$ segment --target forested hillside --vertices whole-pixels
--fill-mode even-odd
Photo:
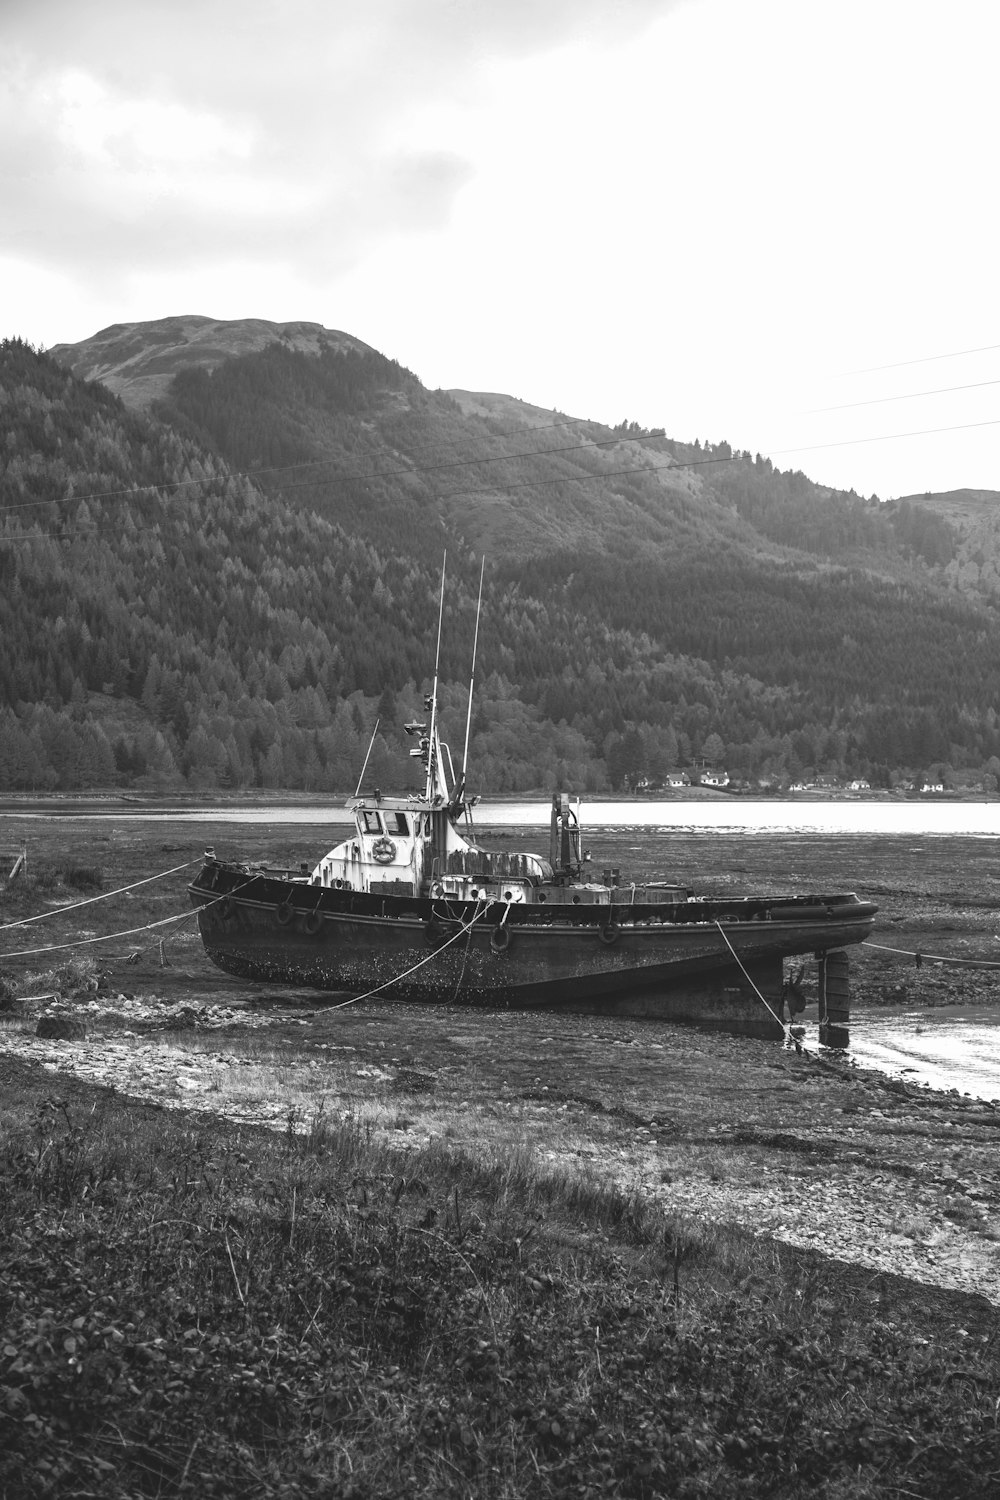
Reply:
[[[946,517],[914,500],[891,506],[827,490],[724,445],[682,444],[624,422],[613,428],[495,398],[427,391],[411,372],[347,336],[305,349],[281,338],[228,359],[222,345],[188,365],[171,349],[171,379],[150,411],[135,409],[15,339],[0,348],[0,402],[5,440],[0,467],[0,789],[120,787],[274,788],[336,792],[352,790],[378,718],[369,776],[387,786],[413,778],[397,729],[416,712],[432,671],[442,551],[449,550],[442,670],[445,727],[461,750],[480,558],[487,560],[470,770],[471,788],[495,792],[564,785],[588,792],[629,785],[702,760],[724,764],[733,778],[791,779],[815,771],[887,780],[937,767],[1000,774],[996,614],[987,594],[959,592],[954,575],[962,537]],[[158,324],[120,329],[132,373],[145,379],[143,329],[155,354]]]

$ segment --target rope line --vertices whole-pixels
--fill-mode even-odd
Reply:
[[[782,1029],[784,1036],[784,1047],[789,1048],[795,1043],[802,1051],[807,1051],[801,1039],[792,1037],[790,1024],[780,1019],[753,980],[729,939],[720,921],[716,920],[715,924],[726,945],[751,987],[775,1021]]]
[[[123,937],[135,935],[198,916],[200,912],[253,883],[251,879],[231,892],[226,892],[190,910],[135,928],[90,938],[28,950],[12,950],[8,952],[0,953],[2,959],[27,956],[36,956],[115,940]]]
[[[360,1002],[380,993],[415,972],[436,957],[453,943],[470,932],[473,926],[484,916],[491,906],[499,903],[493,898],[485,898],[483,909],[475,912],[468,923],[460,926],[457,932],[430,953],[406,970],[380,985],[364,993],[330,1007],[331,1010],[344,1008]],[[506,920],[511,904],[508,900],[501,923]]]
[[[89,898],[12,922],[0,924],[0,932],[7,931],[55,916],[61,916],[98,901],[106,900],[144,885],[161,879],[185,869],[199,862],[200,856],[176,867],[117,889]]]
[[[473,926],[479,915],[483,915],[488,908],[484,907],[484,913],[478,913],[479,899],[489,899],[477,897],[477,909],[469,923],[466,932],[466,942],[462,956],[462,966],[451,999],[452,1004],[456,1004],[465,975],[469,951],[471,944],[471,934]],[[507,913],[506,910],[500,924],[506,919]]]
[[[27,950],[14,950],[0,954],[3,959],[26,956],[36,956],[114,940],[122,937],[134,935],[186,919],[197,914],[197,908],[190,912],[186,912],[159,920],[134,929],[125,930],[110,934]]]
[[[981,970],[1000,970],[1000,961],[967,959],[930,954],[917,950],[905,950],[864,940],[862,946],[915,959],[919,964],[925,962],[954,967],[969,967]]]

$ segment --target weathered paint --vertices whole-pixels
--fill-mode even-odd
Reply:
[[[874,908],[850,898],[788,899],[780,904],[738,901],[640,906],[527,907],[446,902],[387,895],[380,898],[327,890],[216,865],[191,886],[206,952],[220,968],[248,979],[357,994],[376,990],[397,1000],[522,1007],[542,1007],[695,1021],[759,1035],[781,1033],[733,957],[729,944],[775,1009],[780,1009],[782,958],[860,941],[870,932]]]

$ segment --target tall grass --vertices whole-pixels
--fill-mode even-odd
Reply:
[[[992,1496],[1000,1463],[994,1397],[999,1373],[995,1345],[946,1336],[929,1345],[920,1325],[846,1307],[833,1271],[745,1237],[673,1219],[592,1175],[545,1170],[529,1152],[469,1154],[440,1140],[402,1153],[370,1121],[315,1112],[307,1128],[274,1135],[191,1122],[106,1098],[46,1099],[32,1112],[15,1087],[4,1099],[0,1482],[5,1495],[630,1496],[952,1496]]]

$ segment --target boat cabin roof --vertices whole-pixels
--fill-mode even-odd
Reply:
[[[441,795],[429,802],[420,792],[404,796],[384,795],[378,792],[349,798],[345,806],[355,811],[370,810],[419,812],[439,810],[446,806],[446,799]]]

